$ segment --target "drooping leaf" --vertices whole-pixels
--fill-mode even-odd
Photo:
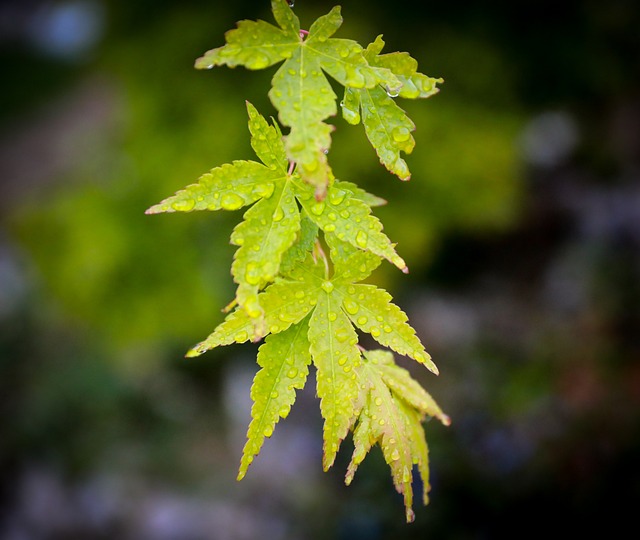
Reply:
[[[317,370],[317,391],[321,401],[321,412],[324,419],[324,450],[323,465],[326,471],[333,463],[335,456],[361,406],[356,371],[361,362],[356,327],[369,333],[378,341],[424,364],[433,371],[437,371],[401,310],[391,302],[387,293],[371,285],[354,284],[356,280],[364,279],[379,265],[379,257],[369,252],[363,251],[337,238],[327,239],[334,265],[334,277],[329,279],[329,266],[321,251],[315,250],[302,262],[293,262],[289,270],[259,294],[258,300],[264,311],[264,328],[258,337],[284,332],[310,314],[308,325],[309,347],[314,365]],[[236,308],[214,331],[209,337],[188,352],[187,356],[197,356],[214,347],[248,340],[251,334],[251,319],[244,309]],[[397,386],[409,385],[401,372],[390,371],[390,378],[398,381]],[[374,301],[361,296],[366,292]]]
[[[290,327],[281,333],[269,335],[258,351],[257,361],[262,369],[256,374],[251,390],[251,396],[254,402],[251,412],[252,420],[247,431],[247,441],[244,448],[238,475],[238,481],[244,477],[255,456],[259,453],[265,438],[271,436],[276,424],[280,418],[286,418],[296,398],[295,390],[304,388],[311,359],[307,334],[307,320]]]
[[[370,65],[388,69],[396,75],[403,85],[399,90],[390,92],[379,86],[368,88],[346,88],[344,97],[341,103],[344,118],[351,124],[363,123],[367,137],[374,148],[382,164],[401,179],[407,181],[410,177],[410,172],[404,159],[400,158],[400,153],[410,154],[416,144],[411,132],[415,130],[415,125],[406,114],[395,102],[393,98],[398,96],[411,99],[428,97],[438,92],[437,84],[443,80],[429,77],[417,71],[417,61],[407,54],[398,52],[383,55],[379,55],[384,45],[383,37],[379,36],[367,48],[364,55]]]
[[[317,370],[317,392],[320,399],[321,413],[324,419],[324,438],[323,467],[325,471],[332,466],[341,443],[347,434],[352,422],[354,406],[358,396],[358,383],[355,371],[360,364],[360,351],[357,346],[358,338],[353,327],[341,308],[338,300],[328,291],[329,287],[325,285],[323,293],[319,294],[318,303],[309,322],[309,341],[314,364]]]
[[[427,504],[429,487],[428,449],[421,421],[427,413],[404,400],[404,395],[388,384],[382,367],[391,368],[396,367],[392,354],[387,351],[370,351],[364,353],[364,359],[357,371],[361,394],[359,401],[363,405],[357,413],[357,421],[353,433],[354,450],[345,480],[347,485],[351,483],[358,467],[374,444],[379,444],[386,462],[390,467],[393,481],[397,491],[403,495],[407,522],[413,521],[413,466],[417,465],[423,484],[423,502]],[[438,407],[438,416],[448,426],[448,419]]]
[[[226,45],[209,51],[196,61],[196,68],[207,69],[219,65],[235,66],[242,65],[249,69],[263,69],[284,60],[274,76],[269,96],[279,113],[280,122],[292,129],[286,137],[287,156],[297,163],[302,177],[315,187],[317,197],[322,198],[330,181],[330,172],[325,153],[330,148],[332,127],[323,121],[337,113],[336,96],[326,76],[325,71],[346,88],[370,88],[382,84],[391,91],[399,91],[401,84],[396,76],[387,68],[369,65],[363,54],[363,49],[356,41],[331,37],[342,24],[340,6],[336,7],[313,23],[307,35],[301,33],[299,21],[285,0],[272,0],[272,9],[279,28],[263,21],[241,21],[236,29],[226,32]]]

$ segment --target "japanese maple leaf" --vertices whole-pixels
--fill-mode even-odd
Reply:
[[[231,270],[234,280],[237,284],[236,301],[252,319],[256,328],[255,337],[263,333],[264,315],[257,293],[278,275],[282,256],[296,240],[300,234],[301,207],[315,226],[356,246],[386,258],[406,272],[406,265],[382,230],[382,225],[371,213],[371,206],[385,202],[348,182],[333,181],[328,190],[329,196],[323,201],[317,201],[310,186],[302,181],[298,173],[290,169],[280,132],[276,124],[270,125],[251,104],[247,103],[252,146],[262,163],[251,161],[238,161],[215,168],[200,178],[198,183],[189,186],[147,210],[148,214],[202,210],[235,210],[247,205],[253,205],[244,215],[244,220],[234,229],[230,240],[237,248]]]
[[[443,83],[442,79],[431,78],[417,71],[417,61],[407,53],[397,52],[379,55],[385,44],[380,35],[367,48],[364,55],[369,65],[388,69],[399,79],[402,85],[398,91],[390,92],[378,85],[370,88],[346,88],[343,101],[341,102],[343,117],[351,124],[363,123],[367,137],[374,148],[382,164],[391,172],[403,180],[410,180],[410,174],[407,164],[400,156],[400,152],[410,154],[416,144],[411,132],[415,130],[415,125],[402,109],[396,104],[393,98],[397,96],[412,99],[429,97],[438,92],[437,83]]]
[[[285,0],[272,0],[272,10],[279,27],[263,21],[239,21],[237,28],[226,32],[226,45],[207,52],[196,61],[196,68],[207,69],[220,65],[234,67],[240,65],[253,70],[261,69],[285,61],[273,77],[269,97],[278,111],[281,123],[291,128],[286,138],[286,149],[288,157],[297,163],[302,177],[316,188],[316,197],[323,198],[330,181],[330,171],[325,154],[331,145],[331,132],[334,128],[323,121],[337,113],[336,96],[324,73],[327,73],[345,87],[370,88],[382,84],[391,91],[398,91],[400,87],[399,79],[385,67],[371,67],[363,55],[363,49],[356,41],[331,37],[343,23],[339,6],[334,7],[328,14],[321,17],[311,26],[308,32],[301,31],[299,20]]]
[[[252,394],[255,402],[240,471],[241,478],[266,437],[270,435],[278,419],[286,415],[295,398],[295,391],[304,381],[298,378],[305,370],[304,366],[312,361],[317,371],[317,391],[324,423],[324,450],[323,463],[325,470],[332,465],[339,447],[353,422],[356,403],[360,395],[360,387],[356,371],[362,364],[356,329],[368,333],[382,345],[414,359],[437,374],[437,369],[399,307],[392,303],[390,295],[374,286],[357,283],[367,277],[380,263],[380,258],[372,253],[360,250],[332,235],[327,235],[334,274],[329,278],[329,262],[318,249],[299,263],[299,254],[284,273],[258,296],[264,311],[266,340],[259,352],[259,364],[263,367],[256,377]],[[210,336],[187,353],[190,358],[215,347],[248,341],[252,332],[252,321],[243,309],[235,309],[214,331]],[[292,343],[290,353],[283,353],[288,343]]]
[[[347,486],[351,483],[357,468],[374,444],[380,444],[385,460],[390,467],[394,484],[398,492],[403,494],[407,521],[413,521],[413,466],[417,465],[423,488],[423,503],[428,504],[429,479],[428,450],[422,422],[426,416],[436,417],[445,425],[449,425],[450,421],[433,399],[410,375],[408,371],[396,365],[390,351],[376,350],[363,353],[364,358],[357,370],[360,393],[355,414],[357,421],[353,435],[354,451],[346,476]]]

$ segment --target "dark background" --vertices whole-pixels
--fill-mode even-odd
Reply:
[[[256,369],[254,345],[228,347],[187,362],[184,352],[214,329],[234,291],[229,272],[233,251],[227,240],[241,213],[144,216],[144,210],[213,167],[235,159],[251,159],[244,100],[251,100],[264,114],[276,114],[266,97],[273,68],[260,72],[219,68],[207,73],[193,70],[193,61],[206,50],[223,44],[223,34],[241,18],[272,20],[267,2],[67,0],[0,1],[0,188],[0,536],[3,540],[138,539],[168,540],[249,539],[477,539],[581,536],[601,530],[614,539],[635,522],[632,509],[640,499],[640,13],[636,0],[529,2],[344,1],[344,25],[337,35],[367,44],[382,32],[389,50],[408,50],[419,62],[421,72],[445,78],[441,93],[425,102],[402,102],[417,125],[410,183],[402,183],[383,170],[361,131],[338,118],[330,158],[338,178],[355,182],[390,201],[377,212],[412,272],[407,276],[384,264],[372,279],[392,292],[442,371],[438,379],[400,358],[454,421],[448,429],[434,422],[425,426],[431,451],[432,503],[416,509],[416,523],[404,525],[402,504],[378,449],[367,458],[349,489],[342,483],[352,444],[346,441],[335,467],[325,475],[321,470],[321,421],[311,379],[242,482],[234,481],[249,418],[249,386]],[[298,0],[295,9],[305,28],[334,3]]]

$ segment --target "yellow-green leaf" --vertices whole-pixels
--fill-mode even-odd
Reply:
[[[254,331],[254,321],[242,308],[237,308],[226,316],[225,320],[219,324],[211,335],[188,351],[187,357],[194,357],[216,347],[233,343],[242,343],[252,339],[256,340],[270,333],[278,333],[283,331],[303,319],[316,304],[316,299],[306,283],[298,282],[281,281],[272,284],[259,295],[259,303],[265,310],[264,319],[265,323],[262,334],[255,336]]]
[[[382,345],[390,348],[399,354],[408,356],[427,367],[433,373],[438,374],[438,370],[416,335],[415,331],[408,323],[408,317],[399,307],[391,302],[392,298],[387,292],[372,285],[357,284],[348,286],[342,285],[340,289],[343,295],[343,303],[348,307],[347,312],[351,320],[359,329],[372,335],[375,340]]]
[[[324,73],[329,74],[345,87],[371,88],[379,84],[399,92],[402,83],[388,68],[370,66],[364,56],[364,49],[355,41],[331,37],[342,24],[340,6],[336,7],[313,23],[305,40],[301,33],[298,20],[284,0],[272,0],[272,9],[279,28],[263,21],[243,21],[226,34],[226,45],[207,52],[196,63],[196,67],[207,69],[217,65],[244,66],[250,69],[261,69],[285,61],[274,76],[269,96],[279,113],[280,122],[292,129],[285,138],[288,158],[297,163],[299,174],[314,187],[318,197],[323,198],[331,176],[325,153],[330,148],[332,127],[323,121],[337,113],[336,96]]]
[[[238,475],[238,481],[244,477],[255,456],[259,453],[265,438],[271,436],[276,425],[280,418],[286,418],[296,398],[296,389],[302,389],[305,384],[311,359],[307,335],[309,323],[305,320],[280,333],[269,335],[258,351],[257,360],[262,369],[255,376],[251,390],[251,396],[254,403],[251,412],[252,420],[247,431],[247,441],[244,448]]]
[[[360,364],[360,352],[356,345],[358,340],[355,330],[341,309],[340,303],[333,296],[330,291],[325,290],[318,296],[318,304],[311,317],[309,325],[309,341],[313,362],[317,370],[317,392],[320,399],[321,413],[324,419],[324,444],[323,467],[325,471],[333,464],[340,445],[353,421],[354,405],[358,397],[358,384],[355,371]]]
[[[197,184],[192,184],[179,191],[174,195],[149,208],[145,213],[150,214],[180,212],[188,212],[196,210],[236,210],[253,203],[264,197],[268,197],[273,193],[274,185],[281,177],[281,173],[269,169],[259,163],[252,161],[235,161],[213,169],[200,177]]]
[[[415,125],[406,114],[395,102],[393,98],[398,96],[411,99],[426,98],[438,92],[437,84],[443,82],[442,79],[431,78],[417,71],[418,63],[408,53],[398,52],[383,55],[379,55],[384,45],[383,37],[379,36],[367,48],[364,55],[371,66],[389,70],[397,77],[401,84],[399,89],[390,91],[379,86],[359,89],[347,87],[341,104],[343,116],[347,122],[355,125],[362,121],[367,137],[377,153],[381,163],[391,172],[403,180],[408,180],[410,176],[409,168],[400,153],[409,154],[414,150],[415,141],[411,133],[415,130]]]
[[[422,424],[423,416],[422,411],[403,399],[404,395],[389,385],[385,376],[386,368],[396,368],[392,354],[387,351],[378,350],[365,352],[361,366],[357,370],[361,394],[359,402],[363,404],[361,409],[357,411],[357,421],[353,431],[354,451],[346,473],[345,483],[350,484],[358,467],[372,446],[376,443],[380,444],[385,460],[390,467],[393,481],[397,491],[403,495],[407,522],[413,521],[413,468],[415,464],[423,483],[423,502],[427,505],[429,485],[428,448]],[[440,412],[440,419],[448,418]],[[409,378],[407,373],[407,379],[403,379],[406,385]]]
[[[244,307],[250,317],[256,319],[256,330],[262,323],[263,310],[258,301],[258,291],[278,275],[281,257],[294,242],[300,226],[300,215],[297,204],[293,195],[291,183],[287,181],[283,184],[279,183],[271,197],[263,199],[251,207],[244,215],[244,220],[235,228],[231,237],[232,243],[238,246],[232,266],[232,274],[238,286],[236,297],[239,304]]]
[[[354,196],[350,190],[341,188],[339,183],[334,183],[328,190],[328,196],[323,200],[316,200],[308,186],[297,185],[298,199],[312,221],[326,233],[334,235],[339,239],[347,242],[360,249],[368,251],[386,259],[403,271],[408,272],[405,261],[396,252],[394,246],[386,235],[382,231],[383,227],[379,220],[371,214],[371,208],[364,202]]]

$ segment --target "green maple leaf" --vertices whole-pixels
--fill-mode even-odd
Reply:
[[[364,55],[370,65],[388,69],[401,81],[402,86],[398,91],[389,92],[379,86],[359,89],[346,87],[344,98],[341,104],[344,118],[351,124],[363,123],[366,134],[383,165],[402,180],[409,180],[410,172],[406,163],[400,156],[401,152],[409,155],[416,144],[411,132],[415,130],[415,125],[402,109],[396,104],[393,98],[397,96],[411,99],[428,97],[438,92],[437,83],[442,83],[442,79],[431,78],[417,71],[417,61],[407,53],[397,52],[379,55],[385,43],[379,35],[376,40],[367,47]]]
[[[232,275],[237,284],[236,301],[254,319],[255,335],[260,335],[264,312],[258,299],[258,292],[278,275],[283,255],[298,239],[301,227],[301,214],[298,203],[308,212],[310,226],[319,227],[325,232],[335,234],[362,249],[366,249],[386,258],[406,272],[406,264],[397,254],[388,237],[382,233],[382,225],[371,213],[370,207],[364,200],[377,205],[384,201],[347,182],[333,181],[328,191],[330,196],[320,203],[313,197],[313,189],[301,180],[297,172],[290,173],[280,131],[276,124],[271,125],[247,102],[252,147],[262,162],[238,161],[214,169],[200,178],[198,183],[189,186],[147,210],[149,214],[168,212],[202,210],[235,210],[253,203],[231,235],[231,242],[238,247],[232,266]],[[310,228],[312,236],[306,240],[312,240],[315,236]]]
[[[423,485],[423,502],[427,505],[429,485],[428,449],[422,424],[425,416],[436,417],[445,425],[449,425],[450,421],[431,397],[406,371],[395,364],[392,353],[386,351],[378,350],[364,353],[364,359],[357,371],[361,390],[356,409],[357,423],[353,432],[354,452],[346,474],[346,484],[350,484],[358,467],[374,444],[380,444],[385,460],[390,467],[394,484],[398,492],[403,494],[407,521],[413,521],[413,466],[417,466]]]
[[[259,453],[265,438],[271,436],[276,424],[280,418],[286,418],[296,398],[295,390],[304,388],[308,373],[308,367],[311,362],[306,324],[301,323],[293,326],[282,332],[269,335],[258,351],[257,362],[262,368],[256,375],[251,390],[251,396],[254,402],[251,413],[252,419],[247,432],[247,441],[245,445],[238,475],[238,481],[244,477],[255,456]]]
[[[254,204],[244,215],[244,220],[233,231],[231,242],[240,248],[235,253],[232,269],[234,280],[238,285],[236,301],[253,319],[256,327],[261,325],[263,312],[258,300],[258,291],[278,275],[282,255],[295,242],[300,226],[300,213],[293,192],[293,187],[280,131],[276,124],[270,126],[251,104],[247,103],[252,147],[262,162],[248,161],[237,161],[214,169],[200,178],[198,183],[189,186],[147,210],[149,214],[168,212],[200,210],[236,210],[247,205]]]
[[[330,279],[328,263],[322,252],[317,249],[303,261],[291,264],[290,269],[264,290],[259,296],[259,301],[264,310],[265,328],[261,338],[268,334],[277,335],[301,324],[306,329],[312,361],[317,370],[317,393],[321,400],[321,412],[324,419],[324,450],[323,463],[325,470],[333,464],[336,454],[354,419],[354,407],[359,395],[359,386],[356,370],[362,363],[356,328],[369,333],[380,343],[414,359],[437,374],[437,369],[409,324],[405,314],[394,304],[387,293],[373,286],[355,283],[366,278],[380,263],[380,258],[370,252],[360,250],[334,236],[327,236],[334,270]],[[253,328],[251,319],[243,309],[236,309],[218,326],[210,336],[187,353],[188,357],[197,356],[214,347],[247,341],[251,335]],[[252,457],[259,448],[266,431],[257,429],[249,432],[248,452]],[[261,366],[271,372],[280,368],[267,366],[266,360]],[[282,365],[275,355],[270,354],[271,362]],[[264,407],[259,406],[256,414],[261,415]],[[272,411],[269,418],[275,417]]]
[[[197,68],[208,69],[218,65],[243,66],[249,69],[261,69],[285,61],[273,77],[269,97],[279,113],[280,122],[292,129],[286,137],[287,156],[297,163],[302,177],[316,188],[317,197],[322,198],[330,181],[330,172],[325,153],[330,148],[332,127],[323,121],[337,113],[336,96],[324,73],[327,73],[345,87],[356,88],[370,88],[382,84],[391,91],[399,91],[401,84],[397,77],[386,67],[369,65],[363,54],[363,49],[356,41],[331,37],[343,23],[339,6],[334,7],[328,14],[321,17],[311,26],[308,33],[301,32],[299,20],[285,0],[272,0],[272,10],[279,27],[260,21],[240,21],[236,28],[226,33],[226,45],[207,52],[195,62]]]

